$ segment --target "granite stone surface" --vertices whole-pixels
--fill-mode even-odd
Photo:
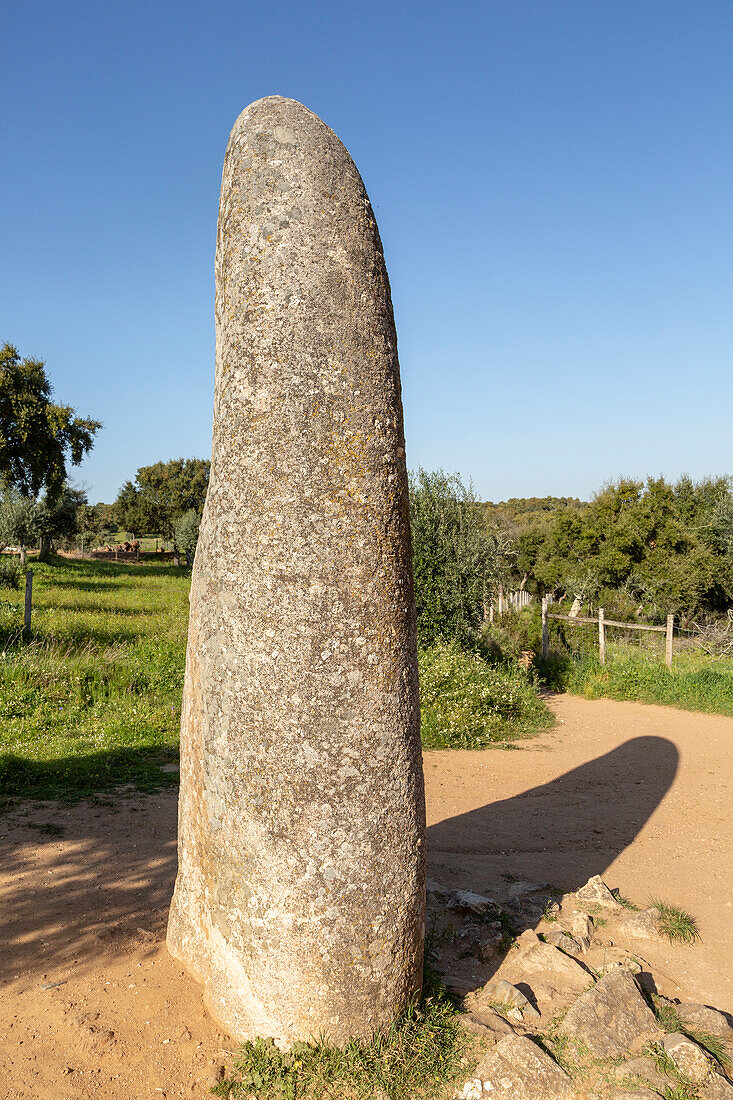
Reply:
[[[425,822],[407,484],[398,357],[390,291],[378,229],[362,180],[345,147],[317,116],[293,100],[271,96],[248,106],[233,126],[223,169],[216,256],[216,371],[211,477],[193,572],[181,736],[179,869],[168,927],[168,948],[204,986],[206,1004],[214,1018],[238,1040],[271,1034],[282,1047],[323,1033],[338,1042],[384,1028],[420,989],[424,924]]]

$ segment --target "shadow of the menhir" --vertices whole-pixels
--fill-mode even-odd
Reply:
[[[176,792],[162,790],[145,800],[116,798],[104,806],[81,802],[67,809],[52,803],[23,803],[18,811],[0,819],[0,938],[14,939],[13,949],[0,962],[0,980],[7,980],[34,966],[69,960],[77,972],[94,964],[95,957],[108,946],[107,932],[134,932],[138,925],[163,931],[176,871]],[[437,876],[435,862],[451,873],[452,885],[492,894],[501,876],[530,877],[571,891],[605,869],[638,833],[670,788],[679,759],[674,745],[659,737],[639,737],[551,782],[432,826],[427,832],[431,875]],[[37,860],[48,847],[47,871],[38,876]],[[25,774],[19,785],[28,791],[32,778]],[[45,785],[48,775],[35,777]]]
[[[576,890],[595,874],[603,874],[619,854],[630,845],[665,797],[677,772],[679,754],[673,743],[661,737],[643,736],[629,740],[613,750],[570,771],[545,784],[435,824],[428,829],[429,874],[437,878],[449,874],[453,885],[478,891],[491,893],[501,879],[528,878],[553,885],[567,892]]]

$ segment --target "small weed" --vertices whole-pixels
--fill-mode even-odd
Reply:
[[[669,1086],[665,1089],[664,1100],[699,1100],[699,1094],[693,1083],[681,1081],[674,1086]]]
[[[556,902],[549,900],[543,910],[542,919],[550,923],[558,921],[558,912]]]
[[[660,933],[671,941],[691,944],[701,940],[698,924],[693,916],[680,907],[666,903],[657,899],[650,899],[649,905],[659,910],[658,928]]]
[[[63,827],[51,822],[47,822],[37,826],[39,832],[44,835],[54,837],[61,837],[65,831]]]
[[[702,1047],[718,1062],[728,1076],[733,1068],[730,1048],[726,1042],[721,1036],[702,1031],[686,1028],[685,1033]]]
[[[668,1004],[657,997],[653,995],[652,1000],[653,1007],[658,1024],[665,1032],[670,1033],[681,1031],[683,1027],[682,1021],[673,1005]]]
[[[639,906],[635,905],[631,900],[624,895],[618,889],[612,890],[612,892],[617,902],[625,908],[632,911],[639,911]]]

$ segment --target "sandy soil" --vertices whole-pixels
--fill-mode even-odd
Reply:
[[[640,904],[655,894],[689,908],[699,919],[704,943],[693,948],[644,943],[644,951],[665,994],[733,1010],[733,865],[730,841],[733,818],[733,720],[660,708],[564,696],[552,701],[560,721],[556,729],[514,751],[426,753],[430,877],[442,884],[495,893],[515,878],[549,882],[565,891],[577,888],[596,872]],[[171,791],[148,797],[129,796],[66,808],[47,803],[27,804],[0,818],[0,916],[4,939],[0,963],[0,1098],[16,1100],[157,1100],[161,1097],[202,1097],[233,1044],[204,1014],[199,989],[165,952],[164,928],[175,872],[176,796]],[[484,970],[475,970],[476,984],[488,977]]]

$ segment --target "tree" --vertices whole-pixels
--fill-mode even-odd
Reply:
[[[190,509],[177,519],[174,523],[174,543],[177,551],[185,553],[187,565],[191,566],[199,535],[200,516],[197,511]]]
[[[18,349],[6,342],[0,349],[0,477],[26,497],[36,497],[44,488],[51,502],[59,497],[67,477],[67,462],[77,466],[91,449],[101,422],[88,418],[79,418],[72,407],[51,403],[52,389],[43,361],[29,358],[21,359]]]
[[[484,617],[484,608],[495,587],[499,564],[499,552],[496,541],[485,525],[481,507],[476,500],[472,488],[463,485],[459,476],[446,474],[443,470],[428,472],[421,468],[410,477],[410,512],[417,614],[418,642],[425,647],[440,639],[457,638],[465,644],[475,637]]]
[[[34,523],[34,515],[35,503],[32,499],[21,496],[15,489],[7,488],[0,501],[0,539],[5,546],[9,543],[20,547],[20,565],[23,570],[26,566],[26,548],[33,541],[35,532]]]
[[[79,525],[79,510],[87,503],[84,491],[64,486],[58,497],[52,500],[47,493],[34,507],[34,535],[40,546],[39,561],[48,561],[51,553],[54,539],[71,538],[77,533]]]
[[[201,516],[208,486],[210,462],[194,458],[170,460],[139,468],[134,482],[128,481],[122,487],[115,502],[115,513],[121,528],[139,534],[149,534],[172,538],[175,520],[191,509]]]
[[[703,610],[719,611],[727,607],[733,595],[733,534],[733,498],[730,480],[723,478],[706,479],[698,483],[685,476],[674,485],[661,478],[648,478],[646,482],[623,479],[605,486],[586,507],[560,509],[549,526],[534,526],[519,535],[517,563],[529,571],[540,590],[575,598],[575,605],[596,599],[608,608],[614,603],[662,617],[668,612],[687,615]]]
[[[21,568],[26,566],[26,546],[40,543],[39,560],[45,561],[49,559],[54,539],[74,536],[78,529],[80,511],[86,503],[86,497],[83,491],[64,486],[56,499],[52,499],[46,493],[40,501],[25,497],[13,489],[7,489],[0,500],[0,537],[5,542],[11,542],[21,547]]]

